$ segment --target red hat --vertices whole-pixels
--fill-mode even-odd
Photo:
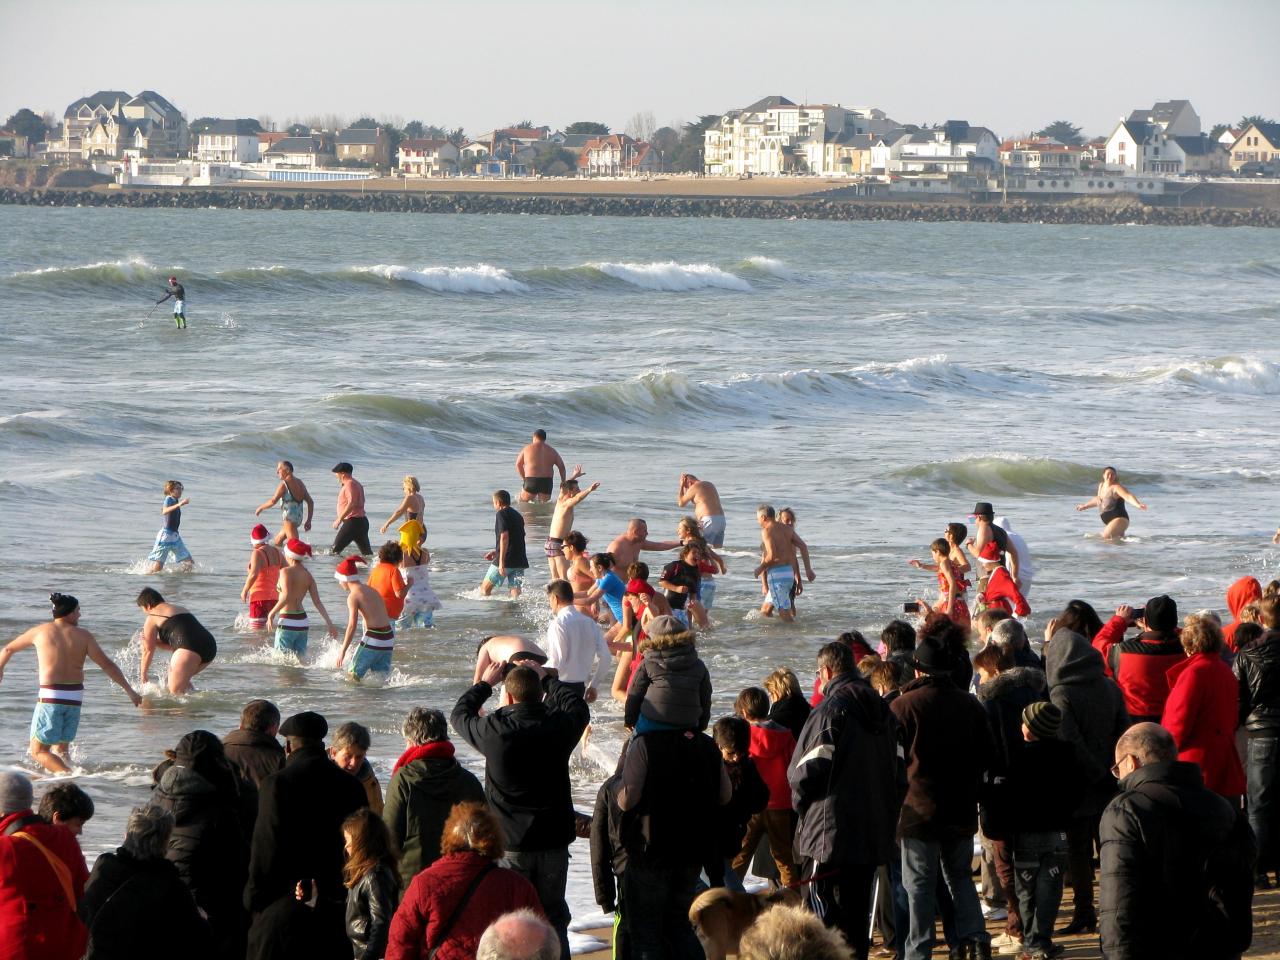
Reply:
[[[170,276],[168,279],[170,283],[175,283],[178,281],[177,280],[176,276]]]
[[[290,559],[301,560],[312,555],[312,549],[310,545],[293,537],[287,541],[284,553]]]
[[[255,544],[266,542],[270,537],[270,533],[266,526],[258,524],[251,530],[250,537],[251,542]]]
[[[357,569],[357,565],[366,563],[362,558],[354,555],[345,558],[339,562],[335,570],[335,579],[341,582],[359,581],[359,573]]]
[[[654,595],[657,591],[646,581],[637,578],[631,580],[626,584],[625,593],[635,594]]]

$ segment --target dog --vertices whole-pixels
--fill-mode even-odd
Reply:
[[[775,905],[799,905],[802,899],[798,890],[787,888],[756,893],[741,893],[719,887],[704,891],[693,901],[688,916],[704,949],[706,960],[721,960],[738,954],[741,936],[756,920],[761,913]]]

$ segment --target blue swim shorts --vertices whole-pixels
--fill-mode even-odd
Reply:
[[[717,547],[723,547],[726,527],[726,519],[724,515],[700,517],[698,522],[708,546]]]
[[[369,672],[388,674],[391,668],[393,649],[369,647],[363,641],[355,651],[349,671],[351,675],[358,679],[362,679]]]
[[[717,588],[717,582],[712,576],[704,574],[701,579],[697,598],[705,610],[710,610],[713,606]]]
[[[792,566],[778,566],[767,569],[766,573],[769,595],[769,604],[775,609],[783,611],[792,609],[791,589],[795,582],[794,572]]]
[[[491,564],[486,572],[485,577],[494,587],[501,586],[505,583],[510,588],[522,588],[523,579],[527,568],[507,568],[507,573],[505,579],[500,573],[496,564]]]
[[[299,501],[282,501],[281,508],[281,515],[283,520],[288,521],[299,527],[302,525],[304,516],[304,503]]]
[[[394,626],[397,632],[412,628],[429,628],[434,626],[433,618],[434,610],[430,608],[419,608],[412,611],[406,609],[401,617],[394,621]]]
[[[309,633],[309,620],[305,612],[285,612],[276,619],[274,649],[282,653],[290,653],[300,657],[306,653]]]
[[[162,528],[157,535],[153,549],[146,559],[150,562],[165,563],[168,556],[176,563],[184,563],[192,560],[192,556],[186,547],[178,532]]]
[[[34,710],[30,730],[30,738],[48,746],[71,742],[76,738],[81,712],[81,706],[69,704],[38,702]]]

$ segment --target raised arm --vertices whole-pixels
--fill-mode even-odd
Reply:
[[[190,498],[184,497],[173,504],[162,506],[161,511],[162,515],[166,515],[187,505],[190,503]]]
[[[135,707],[140,706],[142,701],[141,697],[130,684],[119,667],[101,648],[94,637],[90,637],[86,647],[86,654],[109,678],[124,690]]]
[[[687,475],[682,474],[679,483],[677,498],[677,506],[684,507],[695,499],[694,485],[687,482]]]
[[[569,498],[566,504],[567,507],[573,507],[586,499],[589,495],[600,487],[599,481],[593,483],[587,488]]]

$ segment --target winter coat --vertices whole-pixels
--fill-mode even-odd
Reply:
[[[1028,667],[1012,667],[979,686],[976,697],[986,712],[990,724],[996,751],[991,773],[998,776],[1007,772],[1025,744],[1021,730],[1023,709],[1031,703],[1048,699],[1048,684],[1043,670]]]
[[[355,960],[382,960],[387,949],[390,924],[399,900],[400,889],[399,878],[390,865],[379,863],[348,890],[345,918],[346,933],[351,942]]]
[[[823,700],[806,721],[787,773],[798,818],[793,847],[795,856],[826,864],[885,864],[894,855],[893,832],[898,822],[905,786],[903,765],[898,757],[898,726],[890,707],[855,670],[834,677],[825,685]]]
[[[360,767],[354,775],[366,793],[367,804],[374,813],[381,816],[384,809],[384,800],[380,784],[370,762],[366,758]]]
[[[1103,812],[1100,827],[1100,927],[1102,954],[1109,960],[1140,960],[1157,957],[1172,960],[1211,960],[1239,955],[1248,945],[1251,935],[1252,873],[1256,850],[1246,819],[1223,798],[1204,787],[1198,766],[1180,761],[1165,761],[1142,766],[1120,782],[1119,793]]]
[[[239,768],[243,776],[257,787],[261,787],[262,781],[285,766],[285,751],[276,738],[252,730],[239,729],[232,731],[222,739],[227,758]]]
[[[86,930],[76,915],[76,904],[69,901],[57,874],[40,849],[28,840],[13,834],[23,832],[35,838],[67,868],[75,901],[82,899],[89,873],[84,857],[74,835],[64,827],[47,823],[32,811],[27,810],[4,816],[0,821],[0,955],[6,960],[79,960],[84,950]]]
[[[1245,774],[1235,744],[1235,731],[1238,724],[1238,707],[1239,685],[1231,669],[1218,653],[1199,653],[1169,669],[1170,692],[1161,723],[1173,736],[1179,750],[1179,760],[1197,764],[1200,768],[1207,788],[1228,798],[1243,796],[1246,788]]]
[[[1116,615],[1108,621],[1093,639],[1092,645],[1102,654],[1107,674],[1115,679],[1124,695],[1126,709],[1134,723],[1145,721],[1159,722],[1168,694],[1167,671],[1187,656],[1177,638],[1146,632],[1127,640],[1123,638],[1129,622]]]
[[[1235,640],[1235,631],[1241,622],[1240,613],[1244,606],[1260,599],[1262,595],[1262,589],[1258,580],[1250,575],[1239,579],[1228,588],[1225,599],[1234,621],[1222,627],[1224,639],[1232,652],[1238,650]]]
[[[177,953],[191,960],[203,960],[213,956],[213,943],[209,927],[199,914],[196,905],[173,863],[165,859],[138,860],[122,848],[113,853],[104,853],[97,860],[87,883],[79,913],[90,932],[86,960],[149,960],[170,960]]]
[[[444,824],[455,804],[468,801],[484,802],[484,791],[476,776],[460,765],[454,757],[454,745],[446,740],[409,748],[398,763],[387,789],[383,816],[402,853],[400,864],[401,889],[407,889],[414,876],[438,858]]]
[[[648,637],[642,645],[643,658],[630,678],[624,712],[624,724],[633,729],[641,717],[674,727],[705,730],[710,720],[712,689],[709,672],[697,654],[693,642],[672,640],[680,634]]]
[[[196,903],[207,915],[220,955],[231,956],[243,952],[243,936],[249,922],[241,900],[248,869],[249,843],[240,826],[235,782],[227,777],[221,791],[211,782],[188,767],[174,764],[165,771],[152,796],[152,803],[173,813],[175,823],[165,858],[173,863]]]
[[[998,834],[986,834],[997,839],[1012,839],[1024,833],[1062,832],[1067,830],[1088,786],[1074,746],[1060,739],[1039,739],[1025,743],[1007,773],[1007,785],[1001,796],[1005,802],[999,810],[984,811],[984,833],[988,821],[985,817],[988,813],[997,826]]]
[[[245,891],[245,907],[257,914],[281,897],[292,896],[297,882],[305,878],[316,881],[321,900],[340,909],[346,895],[341,873],[345,860],[341,824],[349,814],[367,805],[366,793],[357,780],[334,764],[321,744],[307,744],[290,753],[284,769],[262,781],[259,800],[259,813],[252,838],[249,876]]]
[[[626,839],[622,836],[624,815],[617,803],[617,794],[621,784],[621,773],[616,773],[603,782],[598,791],[591,822],[590,839],[591,868],[595,901],[607,914],[616,910],[620,879],[627,866]]]
[[[575,687],[547,677],[543,682],[545,699],[538,702],[513,704],[480,716],[480,709],[493,692],[489,684],[480,681],[463,694],[452,711],[451,724],[455,731],[486,758],[485,799],[503,825],[508,852],[534,852],[567,847],[575,837],[575,821],[567,762],[590,720],[589,708]]]
[[[750,739],[749,756],[768,789],[769,795],[767,810],[792,810],[788,772],[796,746],[796,740],[787,729],[771,721],[750,724]]]
[[[541,916],[545,915],[534,886],[522,876],[509,869],[496,867],[483,879],[442,943],[437,943],[441,926],[448,921],[478,872],[494,862],[470,850],[445,855],[415,877],[392,920],[386,960],[424,960],[430,949],[439,947],[435,960],[474,960],[480,937],[491,923],[506,913],[526,908]]]
[[[1246,729],[1250,737],[1280,737],[1280,630],[1269,630],[1238,653],[1233,668],[1239,687],[1239,721]]]
[[[1130,724],[1122,693],[1117,684],[1106,676],[1102,656],[1082,635],[1066,629],[1058,629],[1046,647],[1046,667],[1051,701],[1063,714],[1059,738],[1075,745],[1079,763],[1088,787],[1077,809],[1077,817],[1097,817],[1115,793],[1115,781],[1110,772],[1114,759],[1115,744]]]
[[[749,756],[734,764],[725,762],[725,769],[732,786],[732,793],[729,803],[724,806],[717,817],[715,831],[719,842],[711,857],[711,865],[723,867],[723,858],[732,858],[740,852],[751,817],[767,808],[770,798],[770,790],[760,774],[755,762]],[[719,885],[719,876],[709,869],[708,874],[714,885]],[[788,787],[787,809],[790,809],[790,796]]]
[[[900,814],[897,839],[914,838],[930,841],[953,840],[976,833],[979,795],[983,777],[994,761],[994,746],[986,713],[973,697],[955,684],[949,675],[927,675],[908,683],[890,707],[900,726],[907,767],[907,792]]]
[[[795,694],[776,701],[771,704],[769,715],[769,719],[787,728],[798,741],[802,729],[812,709],[809,703],[800,694]]]

